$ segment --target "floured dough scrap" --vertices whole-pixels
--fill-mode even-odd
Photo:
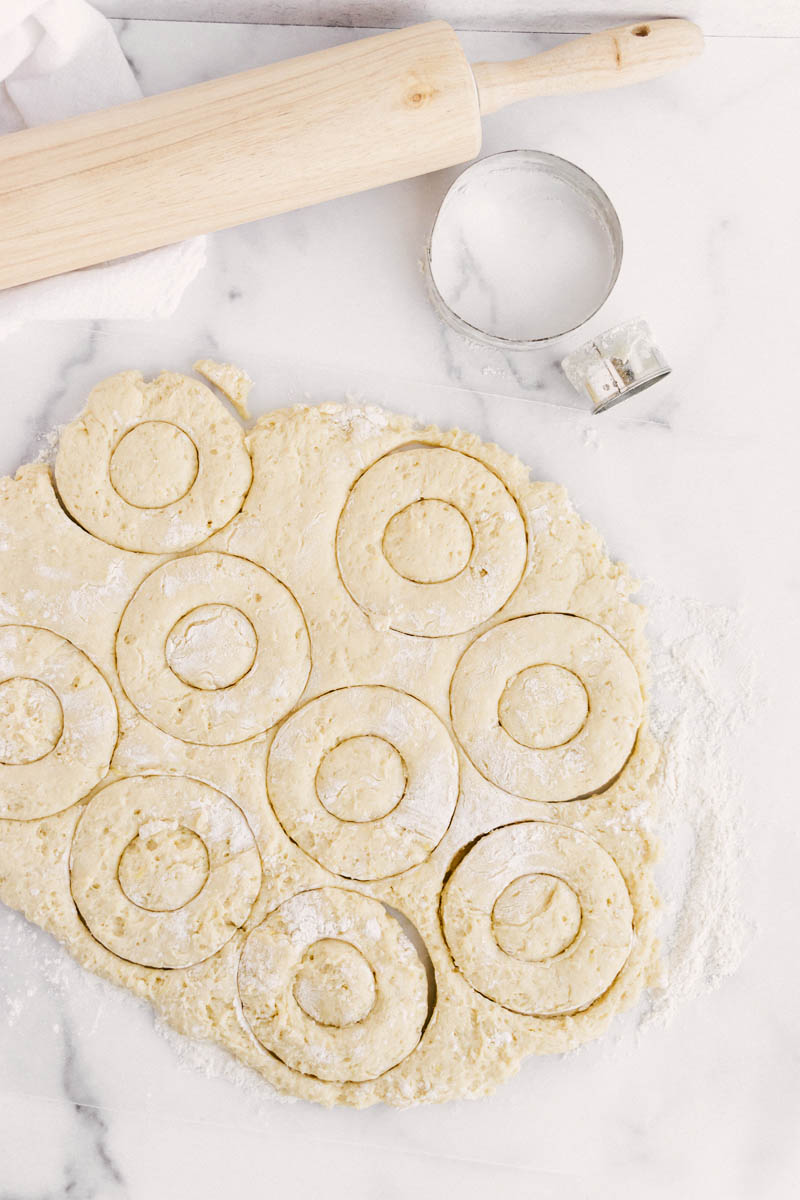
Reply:
[[[175,552],[195,546],[238,513],[253,477],[241,426],[205,386],[192,378],[166,372],[148,384],[138,371],[126,371],[107,379],[92,391],[83,417],[64,428],[56,460],[55,475],[59,493],[68,512],[88,531],[111,544],[134,551]]]
[[[215,386],[226,396],[242,418],[249,421],[251,415],[248,408],[248,398],[253,386],[253,381],[247,373],[240,368],[230,363],[218,363],[210,359],[203,359],[194,363],[193,369]]]
[[[513,1073],[527,1054],[562,1053],[600,1035],[616,1013],[632,1005],[657,972],[652,824],[658,751],[647,729],[645,613],[628,599],[634,584],[555,484],[533,481],[519,460],[465,431],[417,427],[409,418],[377,409],[306,405],[268,413],[244,436],[235,418],[200,385],[167,373],[151,384],[129,371],[95,388],[87,411],[65,431],[56,471],[72,519],[60,508],[45,467],[28,467],[0,485],[0,649],[9,640],[0,690],[0,786],[16,772],[40,783],[14,793],[17,812],[0,815],[0,898],[61,939],[79,963],[145,998],[182,1034],[216,1042],[280,1090],[322,1103],[402,1105],[484,1095]],[[66,735],[71,698],[29,649],[39,639],[75,662],[75,680],[114,697],[82,712],[81,778],[64,787],[55,756]],[[180,510],[202,481],[204,460],[222,483]]]

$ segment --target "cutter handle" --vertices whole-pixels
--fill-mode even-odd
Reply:
[[[683,65],[702,52],[704,44],[703,34],[697,25],[687,20],[674,18],[639,22],[580,37],[528,58],[506,62],[476,63],[472,68],[478,88],[481,114],[485,115],[511,104],[538,96],[593,91],[633,84],[657,77]]]

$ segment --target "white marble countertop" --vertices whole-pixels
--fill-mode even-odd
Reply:
[[[625,1032],[567,1059],[527,1061],[519,1076],[489,1100],[405,1111],[328,1112],[303,1104],[280,1104],[185,1063],[185,1052],[157,1033],[150,1010],[80,971],[49,938],[6,910],[0,910],[0,1198],[284,1196],[358,1200],[440,1195],[561,1198],[690,1197],[750,1200],[793,1196],[800,1170],[796,939],[793,916],[798,856],[794,771],[798,621],[796,383],[790,357],[797,340],[798,233],[797,94],[800,40],[744,36],[713,38],[701,64],[634,91],[540,101],[486,119],[484,152],[527,145],[569,157],[597,177],[619,209],[627,245],[622,274],[612,298],[579,339],[632,315],[646,316],[675,371],[667,382],[599,418],[585,413],[559,372],[560,346],[514,357],[474,348],[443,328],[427,303],[419,262],[436,206],[454,171],[213,236],[207,266],[173,319],[156,323],[60,323],[26,328],[0,347],[4,472],[37,451],[39,434],[76,414],[92,381],[126,366],[185,368],[205,350],[242,363],[256,377],[255,412],[309,393],[327,398],[349,392],[471,428],[519,453],[539,475],[566,483],[582,513],[606,533],[611,553],[677,594],[740,609],[763,700],[746,730],[741,774],[750,819],[742,902],[758,930],[742,966],[719,990],[686,1006],[668,1028],[637,1037]],[[146,94],[345,40],[347,30],[125,20],[117,28]],[[471,58],[517,57],[557,40],[533,33],[471,33],[462,39]]]

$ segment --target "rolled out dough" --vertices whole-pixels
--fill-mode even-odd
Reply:
[[[247,434],[219,400],[199,382],[170,372],[149,383],[130,370],[98,384],[81,416],[64,431],[54,472],[32,464],[0,483],[0,898],[58,937],[82,965],[148,1000],[179,1032],[217,1042],[280,1090],[327,1104],[413,1103],[483,1095],[516,1070],[525,1055],[565,1051],[595,1037],[657,977],[651,826],[658,751],[647,730],[644,613],[628,598],[634,584],[556,485],[533,481],[518,459],[464,431],[416,427],[408,417],[373,409],[306,405],[267,413]],[[201,372],[239,401],[236,369],[203,361]]]

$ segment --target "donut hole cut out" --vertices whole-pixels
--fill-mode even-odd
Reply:
[[[298,967],[293,986],[294,997],[303,1012],[318,1024],[339,1027],[356,1024],[366,1018],[374,1006],[376,997],[375,978],[367,959],[354,945],[339,938],[322,938],[308,947]]]
[[[17,676],[0,682],[0,763],[13,766],[30,764],[43,758],[55,748],[62,734],[64,722],[62,707],[57,695],[50,686],[35,679]]]
[[[573,943],[579,932],[581,923],[580,901],[569,884],[555,876],[539,873],[520,876],[511,882],[497,898],[492,909],[492,925],[495,941],[504,953],[522,960],[534,962],[550,959],[563,952]]]
[[[181,908],[196,896],[206,883],[210,868],[208,852],[205,843],[193,830],[180,826],[175,822],[152,822],[150,828],[145,824],[123,850],[118,866],[118,878],[123,892],[136,906],[153,911],[172,911]]]
[[[175,675],[189,687],[209,691],[230,687],[244,677],[253,665],[258,647],[258,639],[251,621],[237,608],[224,604],[205,604],[180,617],[168,634],[165,649],[167,663]]]
[[[398,750],[384,738],[367,734],[347,738],[337,744],[322,757],[315,779],[315,789],[320,802],[329,813],[340,820],[358,823],[365,823],[382,819],[396,808],[405,793],[408,779],[404,761]]]
[[[179,500],[188,493],[197,476],[199,465],[197,449],[191,438],[177,426],[165,421],[153,420],[140,423],[124,434],[112,452],[109,462],[109,475],[112,486],[122,500],[135,507],[143,509],[162,508]]]
[[[565,744],[578,735],[584,726],[589,714],[589,697],[579,676],[572,671],[552,664],[537,664],[525,668],[512,677],[505,686],[498,705],[498,718],[503,729],[519,744],[534,749],[554,748]]]
[[[383,553],[392,568],[404,578],[416,583],[439,583],[454,578],[466,567],[473,549],[473,537],[469,523],[456,506],[443,500],[421,499],[410,504],[390,518],[384,531],[382,542]]]

